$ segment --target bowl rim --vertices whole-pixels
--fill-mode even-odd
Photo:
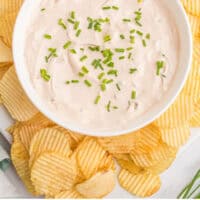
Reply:
[[[175,0],[172,2],[176,3],[179,8],[186,26],[186,28],[188,39],[188,57],[187,62],[185,65],[186,70],[180,82],[180,84],[177,88],[176,91],[168,101],[162,107],[159,111],[147,120],[140,123],[136,126],[132,126],[131,128],[124,128],[123,130],[119,131],[87,131],[83,128],[78,127],[80,126],[73,127],[75,126],[71,126],[65,122],[64,122],[57,118],[56,120],[56,116],[53,113],[44,107],[42,107],[35,97],[28,89],[25,82],[21,80],[23,80],[23,74],[20,73],[18,58],[17,54],[18,50],[17,45],[17,39],[16,35],[20,30],[20,21],[23,16],[23,12],[28,4],[28,0],[25,0],[20,10],[16,20],[13,33],[12,50],[16,73],[21,85],[27,96],[34,106],[42,113],[48,118],[60,126],[64,127],[63,128],[71,130],[78,133],[93,136],[114,136],[126,134],[136,131],[146,126],[151,123],[167,110],[173,103],[176,99],[178,95],[179,95],[185,84],[191,67],[192,59],[192,51],[193,47],[192,42],[193,41],[191,29],[190,25],[189,20],[183,6],[179,0]]]

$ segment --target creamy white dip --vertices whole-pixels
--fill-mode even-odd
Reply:
[[[152,107],[160,101],[169,88],[173,80],[174,75],[178,66],[179,48],[179,38],[174,20],[163,4],[161,0],[144,0],[141,4],[136,0],[41,0],[38,6],[33,10],[32,17],[32,21],[27,28],[27,33],[25,55],[27,67],[30,75],[30,79],[42,102],[60,119],[65,122],[93,131],[112,131],[126,128],[130,122],[134,123],[134,119],[140,117]]]

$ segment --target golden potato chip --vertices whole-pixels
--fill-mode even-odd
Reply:
[[[68,132],[72,139],[73,143],[72,148],[75,149],[78,145],[84,138],[85,136],[81,134],[74,132],[70,130],[68,130]]]
[[[11,63],[13,61],[12,56],[12,50],[9,48],[0,40],[0,63]]]
[[[187,122],[191,117],[194,110],[193,105],[193,101],[192,103],[191,99],[186,97],[185,94],[181,93],[176,100],[169,108],[169,109],[156,120],[155,119],[154,124],[158,125],[159,127],[166,128],[171,128],[179,126]]]
[[[200,63],[199,56],[200,58],[200,37],[196,38],[194,38],[193,41],[193,59],[194,59],[198,62]]]
[[[57,199],[83,199],[83,195],[82,197],[81,194],[80,194],[74,189],[69,190],[63,191],[56,195],[55,196],[54,198]]]
[[[147,168],[145,168],[146,170],[153,174],[159,174],[163,172],[169,168],[175,159],[176,157],[176,153],[174,153],[174,157],[172,156],[167,158],[167,159],[159,161],[161,162],[156,163],[156,165],[151,166]]]
[[[91,177],[97,171],[101,161],[106,154],[106,151],[100,146],[96,140],[97,139],[87,137],[87,138],[84,139],[78,148],[76,157],[78,165],[82,173],[85,177],[87,179]]]
[[[194,111],[192,118],[190,120],[190,122],[189,122],[192,127],[200,127],[200,98],[199,100],[194,106],[195,113]]]
[[[12,41],[12,36],[14,25],[18,11],[23,2],[23,0],[1,0],[0,21],[0,28],[1,26],[0,33],[0,37],[7,46],[11,47]]]
[[[181,1],[183,4],[185,8],[188,13],[193,15],[200,16],[200,1],[198,0],[181,0]]]
[[[0,104],[4,103],[3,102],[1,98],[1,95],[0,97]]]
[[[100,162],[98,169],[98,171],[105,171],[112,170],[114,171],[116,169],[114,160],[112,155],[110,155],[107,151],[105,156],[104,156]]]
[[[43,153],[35,162],[31,170],[31,179],[35,188],[36,191],[41,194],[47,195],[54,196],[60,192],[66,190],[70,190],[75,182],[76,177],[77,173],[77,168],[75,160],[56,153]]]
[[[164,142],[170,146],[175,147],[180,147],[185,144],[188,140],[190,136],[190,128],[188,123],[186,123],[174,128],[163,128],[161,131],[161,135],[163,143]]]
[[[200,36],[200,17],[199,17],[192,15],[188,14],[188,17],[190,22],[191,28],[193,35],[193,36],[198,37]]]
[[[119,153],[129,153],[134,147],[138,141],[139,137],[139,132],[135,132],[124,135],[111,137],[100,137],[99,136],[98,141],[102,147],[110,153],[112,154]]]
[[[21,178],[29,192],[36,195],[35,189],[34,188],[30,179],[30,173],[28,163],[29,157],[28,152],[20,141],[19,138],[17,141],[16,139],[12,145],[11,150],[11,157],[13,165],[14,165],[17,172],[20,178]]]
[[[32,104],[27,97],[24,92],[20,85],[15,72],[14,67],[11,67],[6,73],[2,79],[0,83],[0,94],[4,103],[5,106],[13,118],[19,121],[25,121],[29,119],[35,115],[38,111]]]
[[[44,152],[51,152],[58,153],[66,157],[70,155],[71,153],[71,151],[68,137],[63,133],[54,128],[46,128],[42,129],[33,135],[30,145],[29,152],[30,157],[29,164],[30,169],[31,168],[38,156]]]
[[[99,172],[93,176],[91,178],[80,184],[77,184],[75,188],[83,197],[88,198],[101,198],[108,194],[114,189],[115,185],[115,174],[111,169],[110,171],[104,172]]]
[[[117,159],[117,162],[121,168],[128,170],[130,173],[134,174],[138,174],[144,171],[144,170],[143,168],[136,165],[130,157],[131,156],[127,155],[127,160],[121,159]]]
[[[130,153],[141,154],[147,153],[153,149],[159,144],[161,136],[161,132],[159,128],[155,125],[153,124],[151,124],[139,130],[140,134],[139,135],[139,139],[136,144],[134,148],[130,151],[132,152]]]
[[[135,175],[131,173],[124,169],[122,169],[119,174],[118,177],[119,182],[122,187],[129,192],[140,197],[148,197],[152,195],[157,192],[160,188],[161,184],[160,177],[157,175],[152,174],[148,172],[145,172],[138,174]]]
[[[174,153],[176,153],[176,149],[170,147],[163,143],[161,143],[155,148],[151,151],[147,152],[149,153],[139,154],[131,153],[130,155],[133,161],[137,166],[142,167],[149,167],[155,165],[160,162],[160,161],[165,160],[169,157],[174,157]]]
[[[200,97],[200,70],[199,68],[200,62],[199,62],[195,59],[193,59],[192,66],[190,73],[187,80],[186,84],[183,89],[182,93],[181,93],[183,97],[185,97],[185,105],[186,109],[190,109],[192,110],[187,110],[189,118],[187,118],[187,120],[189,119],[194,111],[194,110],[190,108]],[[190,99],[189,100],[186,96],[189,96]],[[179,125],[181,125],[180,123]]]
[[[75,150],[84,137],[85,136],[81,136],[80,134],[80,137],[77,133],[77,140],[73,139],[75,138],[73,137],[72,136],[73,133],[67,129],[64,128],[59,126],[55,126],[53,127],[59,130],[59,131],[65,134],[69,141],[71,150]]]
[[[8,70],[9,68],[12,64],[13,63],[0,63],[0,81],[2,79],[4,75]]]

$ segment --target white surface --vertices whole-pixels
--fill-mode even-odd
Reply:
[[[190,181],[196,172],[200,167],[200,128],[198,129],[192,129],[192,135],[190,139],[186,145],[182,148],[177,157],[177,158],[171,167],[165,172],[161,175],[162,181],[162,186],[159,192],[152,197],[157,198],[175,198],[186,184]],[[0,172],[0,197],[17,197],[26,198],[31,197],[26,191],[23,185],[17,176],[14,169],[10,168],[4,173]],[[13,122],[3,107],[0,107],[0,130],[4,130]],[[121,188],[118,184],[115,189],[112,193],[107,196],[109,198],[134,198],[133,196]],[[10,141],[10,138],[6,132],[4,134]]]
[[[164,4],[165,4],[177,25],[178,31],[180,34],[180,55],[179,66],[173,82],[170,88],[161,101],[154,106],[147,112],[143,115],[137,119],[128,127],[122,131],[108,132],[91,132],[90,130],[86,130],[73,124],[65,122],[57,117],[55,113],[49,111],[47,107],[40,99],[36,91],[33,87],[29,79],[29,74],[27,68],[25,64],[24,53],[25,49],[26,27],[30,22],[31,14],[31,9],[33,9],[36,2],[33,0],[26,0],[19,14],[17,19],[16,24],[14,31],[13,50],[13,54],[17,73],[23,87],[27,95],[36,107],[44,114],[53,121],[62,126],[78,132],[99,136],[106,136],[117,135],[125,133],[131,132],[144,126],[148,124],[156,118],[168,108],[175,99],[182,87],[185,81],[190,67],[192,48],[192,39],[190,31],[190,28],[186,14],[179,0],[162,0]]]

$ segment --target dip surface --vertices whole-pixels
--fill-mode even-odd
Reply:
[[[171,85],[179,63],[179,37],[176,29],[176,25],[172,17],[160,0],[145,0],[141,2],[137,0],[75,0],[71,1],[63,0],[41,0],[33,10],[31,23],[27,26],[27,34],[25,50],[25,55],[26,63],[29,73],[31,82],[44,105],[60,119],[64,122],[92,131],[113,131],[126,129],[137,118],[141,116],[160,101]]]

